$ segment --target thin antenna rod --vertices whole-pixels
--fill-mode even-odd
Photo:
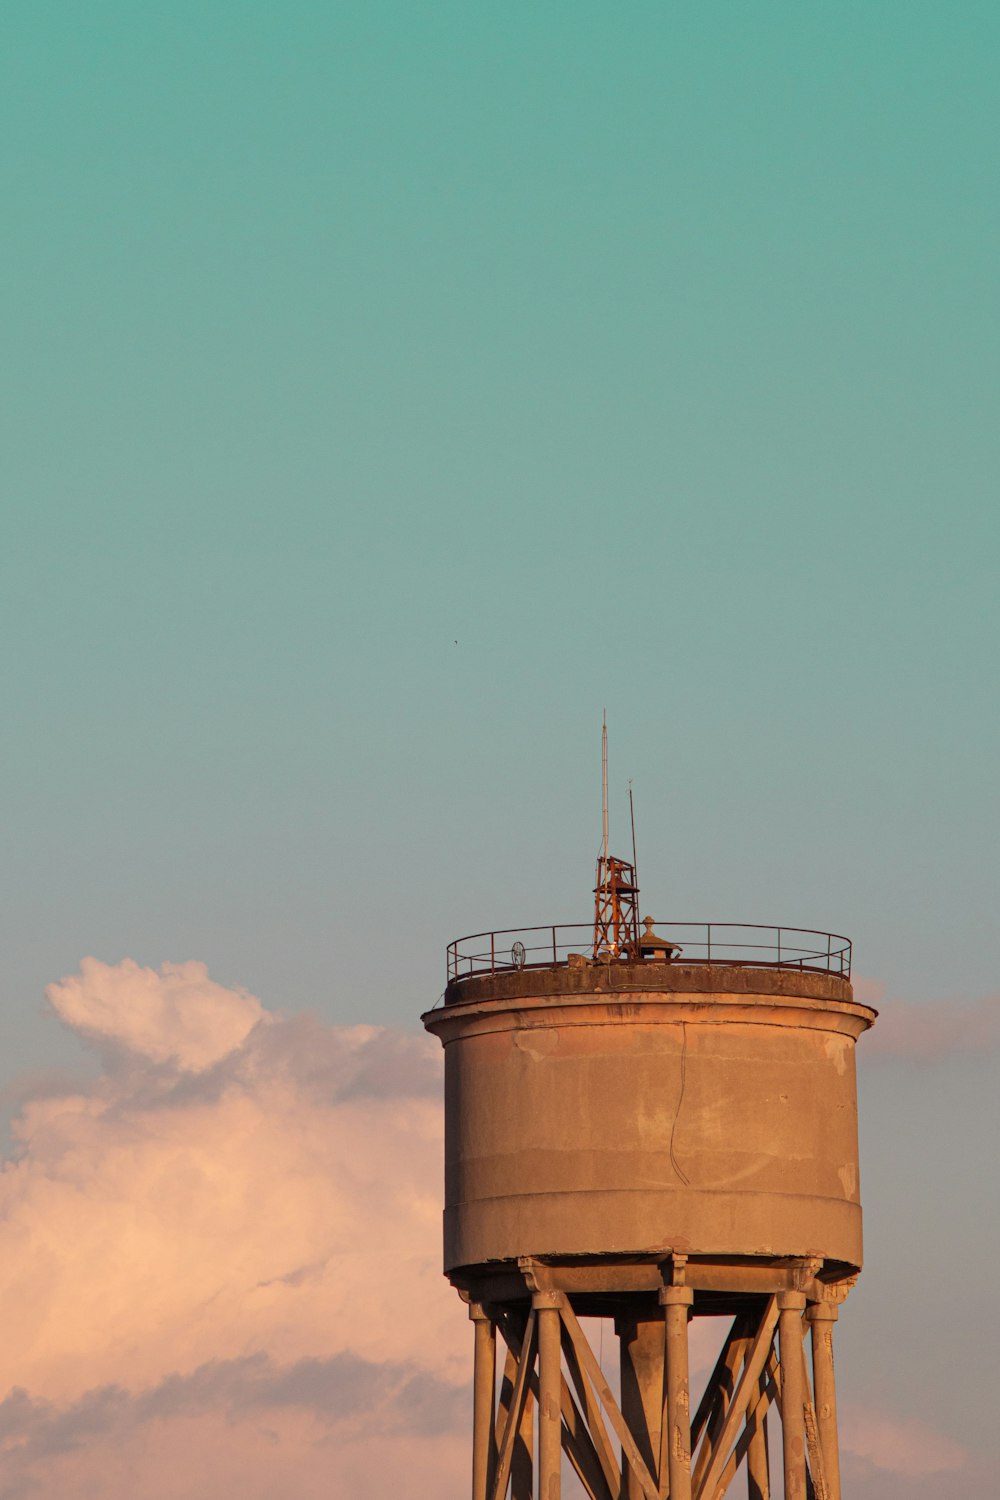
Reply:
[[[633,871],[634,883],[638,886],[636,846],[633,793],[633,785],[631,777],[628,783],[632,839],[633,865]]]
[[[606,709],[604,715],[602,734],[602,781],[603,803],[603,857],[606,865],[608,854],[609,833],[608,824],[608,763],[607,740]]]

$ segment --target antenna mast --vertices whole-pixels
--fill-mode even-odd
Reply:
[[[633,866],[637,878],[637,863],[634,810],[633,789],[632,779],[630,778],[628,784],[631,826],[632,842]]]
[[[593,959],[626,959],[639,953],[638,917],[638,890],[635,865],[634,813],[632,814],[633,860],[632,864],[609,855],[607,723],[605,710],[602,728],[602,844],[597,863],[593,952]],[[632,795],[630,782],[629,790],[631,811]]]
[[[608,856],[609,827],[608,822],[608,761],[607,738],[606,709],[604,713],[602,733],[602,780],[603,802],[603,858],[606,863]]]

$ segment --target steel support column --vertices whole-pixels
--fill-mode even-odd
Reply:
[[[562,1421],[561,1322],[559,1310],[563,1299],[560,1293],[534,1292],[532,1304],[537,1313],[539,1358],[538,1371],[538,1500],[560,1500],[561,1484],[561,1429]]]
[[[511,1470],[510,1492],[511,1500],[533,1500],[534,1448],[534,1398],[530,1391],[526,1395],[524,1407],[514,1452]]]
[[[836,1304],[818,1303],[810,1307],[807,1315],[811,1329],[814,1399],[829,1500],[841,1500],[841,1491],[833,1346],[833,1323],[839,1318]]]
[[[694,1294],[690,1288],[669,1286],[660,1290],[659,1299],[664,1310],[665,1328],[665,1397],[663,1419],[663,1444],[661,1448],[661,1471],[659,1477],[661,1495],[669,1494],[671,1500],[691,1500],[691,1424],[689,1382],[688,1322]],[[663,1456],[666,1460],[666,1473],[663,1467]]]
[[[770,1500],[770,1480],[766,1414],[761,1413],[754,1422],[754,1429],[748,1443],[746,1459],[747,1465],[748,1500]],[[767,1387],[767,1373],[761,1376],[760,1386],[762,1397]]]
[[[653,1476],[657,1474],[664,1396],[664,1326],[661,1318],[630,1318],[616,1321],[620,1350],[621,1410],[647,1467]],[[627,1500],[641,1500],[643,1490],[637,1474],[623,1456],[622,1473],[622,1492]]]
[[[469,1315],[474,1324],[475,1340],[474,1355],[473,1444],[472,1500],[488,1500],[495,1462],[494,1408],[495,1404],[496,1331],[494,1322],[481,1304],[473,1302],[469,1307]]]
[[[804,1294],[795,1292],[779,1292],[778,1297],[779,1321],[778,1326],[781,1384],[780,1408],[782,1423],[785,1500],[806,1500],[806,1462],[804,1405],[806,1395],[802,1316],[806,1300]]]

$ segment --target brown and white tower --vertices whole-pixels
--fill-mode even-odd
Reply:
[[[446,1167],[444,1270],[469,1307],[475,1334],[472,1500],[570,1500],[714,1500],[741,1487],[751,1500],[841,1500],[832,1348],[834,1323],[862,1264],[854,1048],[876,1013],[853,999],[847,939],[800,929],[646,921],[644,933],[596,943],[593,923],[481,934],[450,944],[445,1001],[422,1018],[445,1047]],[[716,1319],[720,1355],[696,1402],[689,1397],[690,1320]],[[613,1320],[620,1379],[609,1384],[595,1348],[594,1319]],[[781,1488],[778,1473],[774,1411],[780,1419]]]

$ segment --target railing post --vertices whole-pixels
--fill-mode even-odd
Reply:
[[[553,965],[557,963],[556,929],[554,924],[551,929],[552,933]]]
[[[711,963],[711,925],[710,922],[707,926],[707,961]]]
[[[780,926],[777,930],[777,959],[779,968],[781,964],[781,929]]]
[[[491,974],[495,974],[495,932],[491,932]]]

